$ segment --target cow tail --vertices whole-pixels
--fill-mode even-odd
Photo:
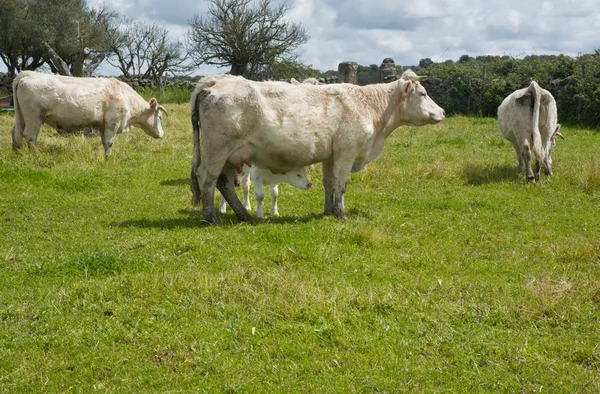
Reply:
[[[540,108],[541,100],[541,93],[539,85],[534,81],[532,81],[529,88],[532,94],[533,105],[532,118],[532,149],[538,161],[542,162],[544,158],[543,153],[540,130],[539,129]]]
[[[12,130],[12,139],[13,147],[19,148],[22,141],[25,123],[22,111],[19,104],[18,95],[18,91],[19,83],[22,78],[26,73],[24,72],[18,75],[12,82],[13,98],[13,103],[15,114],[15,123]]]
[[[200,200],[200,187],[197,172],[201,160],[200,153],[200,120],[198,108],[198,97],[200,93],[200,89],[196,89],[192,95],[191,102],[191,118],[193,133],[193,158],[191,172],[191,177],[192,205],[197,206]]]

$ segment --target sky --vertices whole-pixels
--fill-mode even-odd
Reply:
[[[288,15],[290,20],[303,26],[311,38],[302,48],[300,61],[322,71],[335,70],[341,61],[355,61],[362,65],[380,64],[384,58],[391,57],[399,65],[417,65],[422,58],[429,58],[438,63],[450,59],[456,61],[462,55],[467,54],[473,57],[481,55],[506,55],[519,58],[527,55],[560,54],[575,56],[600,50],[600,0],[415,0],[411,1],[385,0],[286,0],[291,9]],[[183,38],[189,27],[188,22],[195,14],[204,15],[209,5],[203,0],[86,0],[93,7],[105,4],[129,18],[156,23],[169,30],[174,38]],[[227,72],[228,68],[217,68],[213,66],[201,66],[195,74],[202,75]],[[110,73],[109,67],[103,66],[100,73]]]

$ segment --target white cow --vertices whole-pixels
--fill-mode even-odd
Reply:
[[[15,112],[15,124],[12,130],[12,141],[14,149],[20,149],[24,137],[30,148],[35,146],[42,123],[67,132],[87,127],[95,127],[99,129],[107,158],[111,156],[114,137],[118,133],[129,131],[132,126],[139,127],[152,137],[161,138],[164,134],[161,124],[161,112],[167,115],[167,110],[153,98],[147,102],[127,84],[113,78],[81,78],[53,75],[27,71],[22,71],[13,82],[13,92]]]
[[[519,171],[526,174],[526,178],[532,182],[539,180],[540,167],[544,167],[544,172],[548,175],[552,175],[551,165],[552,161],[550,154],[555,142],[556,135],[564,139],[560,131],[560,126],[557,122],[557,109],[555,100],[550,92],[540,87],[535,81],[531,81],[528,87],[517,90],[505,98],[498,109],[498,122],[502,136],[511,142],[515,150],[519,165]],[[531,168],[531,150],[534,154],[536,159],[535,173]]]
[[[323,182],[325,190],[325,204],[324,213],[336,215],[340,220],[345,221],[344,196],[350,173],[358,171],[382,154],[386,138],[401,125],[418,126],[440,122],[444,119],[444,111],[430,98],[414,73],[410,72],[392,83],[361,86],[350,84],[317,85],[303,84],[295,85],[283,82],[254,82],[238,76],[224,75],[209,76],[199,81],[191,97],[192,120],[194,135],[194,154],[191,183],[194,205],[202,198],[204,219],[210,222],[215,222],[214,189],[216,185],[240,220],[253,221],[233,190],[235,171],[241,172],[244,164],[255,165],[280,173],[319,162],[323,162]],[[200,125],[203,130],[200,141]]]
[[[277,204],[278,194],[278,183],[287,183],[299,189],[306,190],[312,188],[312,183],[308,180],[307,173],[304,167],[301,167],[282,174],[274,174],[268,169],[258,167],[254,165],[251,167],[244,165],[240,184],[242,188],[244,196],[244,207],[249,211],[251,210],[250,197],[249,199],[250,181],[254,184],[255,196],[257,203],[256,217],[264,218],[263,207],[264,193],[263,186],[269,186],[271,198],[271,215],[278,216],[279,214]],[[221,195],[219,210],[222,214],[226,212],[226,205],[224,197]]]

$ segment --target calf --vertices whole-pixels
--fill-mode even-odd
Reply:
[[[560,126],[557,122],[557,109],[555,100],[550,92],[540,87],[535,81],[531,81],[527,87],[517,90],[505,98],[498,109],[498,123],[503,137],[511,142],[515,150],[519,165],[519,171],[526,174],[526,178],[531,182],[539,180],[540,166],[547,175],[552,175],[551,165],[552,161],[550,154],[555,144],[555,136],[564,138],[560,131]],[[536,161],[535,172],[531,169],[531,150],[534,154]]]
[[[307,190],[311,188],[312,184],[308,179],[306,171],[303,167],[298,168],[282,174],[273,174],[270,170],[255,166],[249,167],[245,165],[244,166],[240,183],[244,196],[244,207],[250,212],[251,206],[249,197],[250,179],[254,185],[255,195],[257,203],[257,209],[256,216],[264,219],[263,206],[264,195],[263,186],[269,186],[271,198],[271,215],[278,216],[279,214],[277,205],[278,191],[278,184],[284,182],[302,190]],[[226,205],[224,197],[221,195],[219,210],[222,214],[226,212]]]
[[[107,158],[111,156],[114,137],[118,133],[129,131],[132,126],[139,127],[152,137],[161,138],[164,133],[161,123],[161,113],[167,114],[167,110],[153,97],[148,103],[128,85],[114,78],[80,78],[45,74],[29,71],[23,71],[12,81],[15,111],[15,124],[12,130],[12,144],[15,149],[20,149],[24,137],[30,149],[35,146],[42,122],[58,130],[69,132],[87,127],[95,127],[99,129]]]

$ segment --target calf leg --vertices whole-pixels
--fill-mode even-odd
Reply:
[[[275,216],[279,215],[277,206],[278,190],[278,185],[277,184],[273,185],[269,185],[271,197],[271,215]]]
[[[249,212],[251,209],[251,205],[249,196],[250,186],[250,177],[249,173],[245,172],[247,173],[243,173],[242,178],[240,182],[242,189],[244,197],[244,206]]]
[[[226,203],[225,199],[221,193],[219,205],[218,211],[223,214],[226,213]]]
[[[264,218],[263,206],[264,196],[263,186],[261,181],[259,179],[255,179],[254,184],[254,188],[257,207],[256,208],[256,216],[259,218]]]

